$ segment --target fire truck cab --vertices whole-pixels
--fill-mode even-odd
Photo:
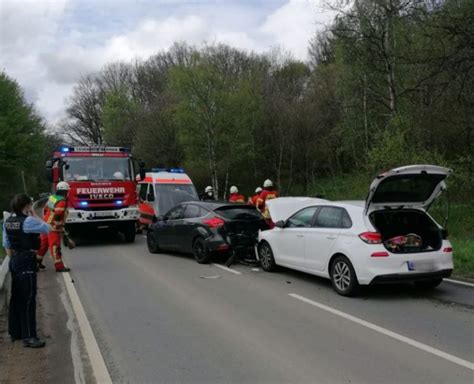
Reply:
[[[107,227],[112,228],[122,233],[126,242],[134,242],[136,230],[136,223],[139,217],[137,187],[135,168],[144,178],[143,163],[137,167],[130,153],[127,148],[98,146],[89,147],[77,146],[62,146],[53,154],[53,158],[46,163],[48,179],[52,182],[53,192],[59,180],[69,182],[70,188],[68,196],[68,216],[66,222],[67,229],[73,233],[80,229],[90,229]]]
[[[189,176],[180,168],[154,168],[151,172],[147,172],[144,179],[139,182],[139,195],[140,199],[139,212],[140,216],[139,221],[141,225],[146,227],[152,223],[157,216],[166,214],[170,209],[183,202],[200,200],[197,192]]]

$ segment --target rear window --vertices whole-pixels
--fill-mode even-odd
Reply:
[[[155,184],[157,199],[155,200],[155,204],[157,212],[168,212],[172,208],[181,203],[191,201],[199,201],[198,196],[194,187],[192,184]]]
[[[396,202],[424,202],[430,197],[438,184],[445,179],[445,175],[403,175],[396,177],[394,176],[382,181],[378,187],[371,201],[375,203]]]
[[[229,206],[225,206],[219,208],[215,210],[216,213],[223,217],[227,219],[234,220],[249,220],[249,221],[262,219],[261,214],[253,207],[247,207]]]

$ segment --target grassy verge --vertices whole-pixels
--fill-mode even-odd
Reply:
[[[454,269],[453,276],[474,281],[474,202],[470,201],[462,204],[455,202],[451,202],[449,210],[449,219],[447,227],[449,234],[449,238],[453,245],[454,253]],[[335,177],[320,179],[311,189],[312,195],[321,194],[327,199],[332,200],[364,200],[367,194],[371,178],[365,175],[344,175]],[[446,196],[443,196],[429,211],[442,226],[444,223],[444,218],[447,211],[447,203]]]

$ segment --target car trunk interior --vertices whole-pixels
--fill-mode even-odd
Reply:
[[[426,252],[440,250],[442,242],[442,232],[429,216],[425,212],[416,210],[383,210],[372,212],[369,217],[372,223],[382,236],[382,240],[386,248],[395,253]]]

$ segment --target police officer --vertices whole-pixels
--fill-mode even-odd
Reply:
[[[40,243],[39,234],[48,233],[51,229],[49,225],[37,218],[32,216],[32,201],[30,197],[24,194],[18,194],[12,199],[11,206],[13,214],[4,222],[3,231],[3,246],[10,257],[9,268],[12,276],[11,297],[9,307],[8,325],[11,341],[22,339],[24,347],[39,348],[44,347],[45,342],[37,338],[36,327],[36,294],[37,282],[36,278],[37,266],[35,250],[39,248]]]

